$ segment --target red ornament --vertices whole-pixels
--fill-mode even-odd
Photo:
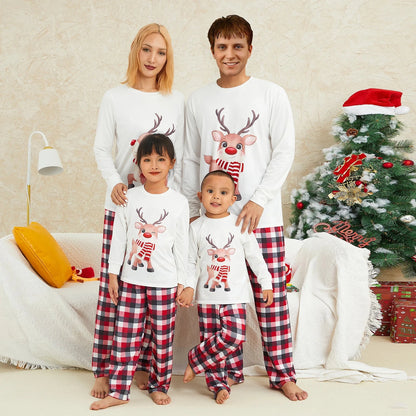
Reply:
[[[301,201],[297,203],[296,206],[299,210],[302,210],[304,207],[303,201],[302,203]]]
[[[383,168],[384,168],[388,169],[393,167],[393,163],[389,162],[386,162],[382,164]]]
[[[414,161],[410,160],[403,160],[402,165],[407,166],[412,166],[414,165]]]
[[[360,180],[356,180],[358,181],[355,181],[355,184],[358,188],[358,186],[362,185],[362,182]]]

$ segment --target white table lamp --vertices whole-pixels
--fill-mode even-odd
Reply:
[[[33,131],[30,136],[28,143],[28,151],[27,174],[27,179],[26,183],[27,189],[27,226],[30,222],[31,191],[30,186],[31,160],[31,143],[32,137],[36,134],[40,134],[43,138],[45,146],[39,153],[38,166],[38,172],[39,174],[51,176],[60,173],[63,169],[61,161],[57,150],[49,146],[48,142],[45,136],[42,132],[38,131]]]

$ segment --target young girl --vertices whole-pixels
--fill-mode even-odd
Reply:
[[[184,284],[188,245],[188,224],[189,212],[186,198],[167,186],[168,175],[175,162],[175,155],[173,145],[169,138],[160,134],[150,134],[142,140],[137,151],[137,159],[140,170],[146,180],[143,186],[133,188],[127,191],[127,204],[117,207],[109,258],[109,293],[113,304],[121,306],[117,309],[114,335],[109,372],[110,393],[107,397],[92,404],[91,409],[96,410],[127,403],[131,384],[140,350],[147,314],[150,321],[153,356],[149,374],[148,390],[155,404],[169,404],[170,398],[167,394],[171,379],[173,346],[172,348],[176,308],[175,300],[178,284]],[[119,286],[118,275],[122,269]]]
[[[154,23],[140,29],[131,45],[126,80],[123,84],[106,92],[101,103],[94,147],[94,152],[98,167],[107,183],[104,224],[100,284],[92,358],[92,369],[96,380],[91,391],[92,397],[103,398],[108,394],[108,367],[113,335],[116,307],[111,301],[108,290],[108,258],[116,207],[126,203],[126,192],[129,186],[140,185],[140,180],[135,173],[138,164],[134,162],[135,155],[133,151],[144,136],[157,132],[167,134],[174,144],[177,162],[168,179],[169,186],[176,190],[180,189],[184,123],[184,98],[182,94],[172,90],[173,76],[173,52],[169,34],[164,26]],[[151,356],[150,348],[144,348],[149,342],[148,336],[150,331],[146,330],[140,359],[137,368],[147,373],[136,373],[136,381],[141,388],[147,388],[147,377]]]

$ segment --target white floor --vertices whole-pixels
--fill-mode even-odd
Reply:
[[[184,385],[179,376],[175,376],[170,389],[172,403],[167,406],[155,406],[146,393],[132,387],[131,401],[126,405],[100,411],[98,414],[109,415],[143,415],[143,411],[152,416],[165,415],[173,416],[195,415],[200,416],[243,415],[264,416],[268,415],[309,416],[362,416],[366,415],[386,416],[397,415],[416,416],[416,381],[401,382],[348,384],[332,382],[320,382],[312,380],[299,380],[298,384],[309,392],[309,398],[303,402],[290,402],[280,392],[269,389],[266,377],[247,377],[244,384],[233,387],[230,399],[223,405],[217,405],[206,388],[203,377],[198,377],[190,384]],[[79,370],[22,370],[9,366],[0,364],[0,416],[18,416],[22,415],[35,416],[77,416],[97,414],[88,410],[90,403],[94,400],[88,395],[93,381],[92,373]],[[388,337],[373,337],[360,360],[370,365],[393,368],[406,371],[408,375],[416,375],[416,344],[393,344]]]

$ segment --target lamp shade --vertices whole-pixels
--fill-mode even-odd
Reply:
[[[39,152],[38,165],[38,173],[44,175],[51,176],[60,173],[63,169],[63,167],[57,150],[47,145],[44,149]]]

